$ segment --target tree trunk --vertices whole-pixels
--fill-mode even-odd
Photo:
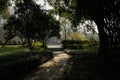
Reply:
[[[10,39],[9,39],[5,40],[5,41],[2,46],[3,49],[7,43]]]
[[[32,42],[30,38],[28,38],[28,46],[30,51],[32,51]]]
[[[46,51],[47,47],[46,45],[47,41],[47,40],[43,40],[43,47]]]
[[[21,38],[23,48],[24,46],[25,48],[25,44],[26,40],[23,39],[25,38]]]
[[[109,53],[108,55],[109,49],[109,42],[108,35],[105,33],[104,28],[105,24],[104,26],[104,21],[100,20],[98,20],[97,22],[96,20],[97,27],[98,25],[99,37],[99,44],[100,42],[99,51],[99,55],[101,59],[101,60],[106,61],[108,60],[108,57]]]

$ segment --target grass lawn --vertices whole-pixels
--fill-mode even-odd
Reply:
[[[20,45],[7,45],[3,48],[2,49],[0,45],[0,56],[3,56],[11,54],[18,52],[26,52],[30,51],[26,48],[22,48],[22,46],[20,49]]]
[[[100,47],[96,46],[91,46],[93,47],[88,47],[84,49],[66,49],[65,52],[69,54],[79,54],[83,53],[92,54],[90,53],[94,54],[98,54],[98,48]]]
[[[24,75],[28,73],[32,70],[36,68],[37,68],[37,66],[50,59],[53,57],[51,52],[36,51],[30,52],[29,51],[27,48],[20,47],[20,45],[8,45],[3,48],[0,47],[0,80],[21,80],[23,76]]]

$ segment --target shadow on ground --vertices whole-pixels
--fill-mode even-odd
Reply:
[[[82,53],[74,54],[70,53],[70,55],[72,55],[71,59],[70,57],[68,61],[68,66],[67,66],[65,71],[61,79],[59,80],[120,80],[120,53],[119,55],[120,51],[118,50],[113,50],[111,51],[110,52],[110,56],[108,56],[108,61],[103,61],[98,59],[98,54],[88,53]]]
[[[120,80],[120,50],[118,49],[110,49],[109,52],[108,60],[105,62],[104,63],[103,68],[103,72],[104,74],[102,76],[102,80]]]
[[[53,54],[51,53],[44,53],[34,52],[36,53],[32,53],[32,55],[21,56],[15,55],[17,56],[10,55],[6,57],[0,57],[0,64],[1,62],[0,67],[0,80],[22,80],[22,76],[23,77],[27,74],[31,72],[33,70],[37,68],[38,68],[38,66],[42,64],[43,63],[44,63],[50,59],[53,58]]]
[[[55,55],[54,53],[54,58],[43,64],[39,66],[39,68],[34,71],[30,74],[27,75],[29,76],[27,76],[22,80],[58,80],[61,76],[63,74],[64,70],[67,65],[67,63],[66,65],[67,61],[70,57],[70,56],[64,53],[60,53],[58,54],[57,52]]]
[[[97,70],[99,70],[98,67],[99,64],[97,54],[90,54],[86,53],[82,53],[78,55],[72,55],[71,59],[70,57],[68,61],[68,66],[67,66],[65,71],[61,79],[59,80],[100,80],[100,78],[99,71]]]

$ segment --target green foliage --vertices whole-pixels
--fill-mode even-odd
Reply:
[[[6,45],[8,46],[3,47],[5,48],[0,48],[0,75],[3,75],[0,78],[0,80],[23,80],[20,78],[24,77],[22,76],[28,74],[28,72],[30,72],[34,69],[35,69],[41,64],[52,58],[53,56],[52,52],[38,52],[40,51],[36,52],[37,51],[33,52],[28,52],[30,51],[26,48],[20,47],[18,45],[12,46],[14,45],[10,46]]]
[[[36,59],[41,57],[43,57],[38,55],[42,55],[45,53],[49,55],[50,53],[51,55],[51,52],[39,51],[37,51],[29,52],[29,49],[24,47],[22,47],[19,45],[8,45],[3,48],[0,48],[0,63],[2,64],[3,63],[4,65],[5,62],[9,62],[22,60],[23,61],[29,59]],[[34,56],[36,56],[37,54],[37,57]]]
[[[89,46],[89,41],[85,40],[86,41],[76,40],[65,40],[61,42],[63,43],[62,44],[64,48],[71,49],[83,49]]]
[[[69,19],[67,18],[71,15],[69,13],[65,12],[64,13],[62,12],[60,16],[66,18],[64,19]]]
[[[43,47],[43,42],[37,41],[38,42],[33,42],[32,44],[33,50],[45,51],[44,50],[46,46],[47,48],[47,45],[44,45]]]
[[[56,13],[61,17],[67,19],[72,23],[75,21],[76,15],[75,16],[76,12],[76,0],[47,0],[50,5],[56,9],[54,11],[56,15]]]
[[[4,11],[5,8],[6,10],[8,0],[0,0],[0,13],[1,15],[2,11]]]
[[[85,48],[81,45],[75,44],[68,44],[70,45],[65,45],[64,48],[71,49],[81,49]]]
[[[64,48],[71,49],[83,49],[89,47],[98,46],[99,45],[98,42],[94,41],[90,40],[92,41],[84,40],[65,40],[61,42]]]
[[[7,32],[6,36],[7,40],[8,40],[16,36],[18,36],[24,38],[28,40],[29,48],[30,50],[32,47],[32,40],[36,40],[41,41],[44,43],[46,43],[46,40],[51,37],[54,36],[59,36],[59,22],[54,18],[50,15],[49,15],[44,11],[41,9],[40,10],[40,6],[35,3],[33,2],[35,1],[29,0],[20,0],[15,2],[17,3],[15,4],[17,8],[16,7],[15,14],[10,16],[10,17],[4,25],[4,28]]]
[[[72,55],[76,55],[85,54],[83,53],[88,54],[98,54],[99,50],[99,47],[97,46],[90,46],[92,47],[87,47],[84,49],[79,49],[75,50],[77,49],[70,50],[66,49],[65,52],[68,54]]]
[[[94,40],[90,40],[89,43],[90,41],[89,45],[90,47],[93,46],[99,46],[99,42],[98,42]]]
[[[20,51],[20,54],[22,52],[28,52],[28,49],[26,48],[21,47],[20,49],[18,45],[8,45],[3,48],[0,47],[0,56],[4,56],[13,54],[13,56],[15,52],[16,54],[18,51],[18,55]]]
[[[9,7],[10,5],[10,1],[8,0],[0,0],[0,17],[4,19],[8,19],[10,15]]]
[[[42,42],[36,41],[38,42],[33,42],[32,45],[38,47],[42,46],[44,44]]]
[[[9,18],[10,14],[9,9],[7,8],[5,8],[2,12],[1,14],[2,18],[7,19]]]

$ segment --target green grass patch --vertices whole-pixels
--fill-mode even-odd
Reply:
[[[78,40],[64,40],[60,43],[62,43],[63,48],[68,49],[83,49],[89,46],[89,41],[85,40],[86,41]]]
[[[84,53],[91,54],[91,53],[94,54],[98,54],[98,48],[100,47],[96,46],[91,46],[93,47],[88,47],[84,49],[66,49],[65,52],[69,54],[80,54]]]
[[[29,50],[27,48],[21,47],[18,45],[8,45],[3,48],[0,48],[0,75],[3,75],[0,78],[0,80],[22,80],[22,77],[27,74],[41,64],[52,58],[53,56],[52,52],[40,51],[35,51],[29,52]]]
[[[15,55],[14,54],[14,53],[18,54],[17,53],[19,54],[19,52],[26,52],[30,51],[26,48],[21,47],[18,45],[8,45],[3,48],[0,47],[0,56],[5,56],[11,54]]]

